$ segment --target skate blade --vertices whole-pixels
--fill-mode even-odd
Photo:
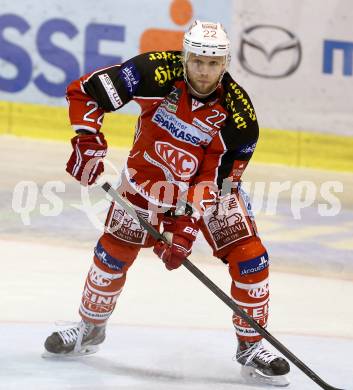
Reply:
[[[98,345],[94,345],[90,346],[84,346],[78,351],[73,351],[69,353],[53,353],[46,351],[43,352],[41,356],[46,359],[64,359],[80,357],[90,355],[96,353],[99,349]]]
[[[241,366],[241,375],[246,382],[250,384],[265,385],[269,385],[281,387],[287,387],[290,383],[286,375],[267,376],[265,374],[253,367],[247,366]]]

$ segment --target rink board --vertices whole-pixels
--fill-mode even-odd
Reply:
[[[290,165],[288,166],[306,167],[353,172],[353,138],[351,137],[311,132],[263,128],[260,133],[261,137],[254,155],[254,161]],[[67,108],[62,107],[6,102],[0,100],[0,121],[2,125],[0,129],[0,134],[8,134],[36,138],[67,141],[72,137],[73,131],[69,124]],[[116,113],[105,116],[103,130],[107,137],[110,146],[129,147],[132,143],[137,115],[124,113]]]

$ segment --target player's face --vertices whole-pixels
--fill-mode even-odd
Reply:
[[[225,66],[225,56],[205,56],[197,55],[193,53],[189,53],[186,63],[186,67],[188,80],[193,88],[198,92],[202,94],[210,93],[214,90],[218,83],[221,75],[224,70]]]

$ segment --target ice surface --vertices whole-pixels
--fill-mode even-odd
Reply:
[[[13,389],[90,389],[179,389],[183,390],[192,389],[221,390],[260,389],[264,387],[245,385],[239,375],[239,368],[232,358],[235,352],[233,341],[233,332],[217,330],[112,325],[108,329],[107,340],[95,355],[77,358],[55,359],[45,359],[41,358],[43,340],[54,328],[49,324],[26,324],[4,323],[0,325],[2,353],[0,359],[0,389],[6,390]],[[344,340],[327,338],[281,335],[280,339],[285,344],[325,380],[332,384],[340,385],[346,389],[353,389],[351,352],[353,347],[353,340]],[[318,388],[315,384],[293,366],[290,377],[292,389],[305,390]]]
[[[245,385],[240,378],[238,366],[233,360],[236,347],[229,309],[184,269],[168,272],[147,250],[130,271],[126,288],[111,319],[106,340],[98,353],[92,356],[62,360],[41,358],[44,340],[52,332],[57,330],[54,320],[77,320],[77,309],[83,282],[90,260],[90,251],[28,242],[0,242],[2,253],[2,282],[0,288],[2,299],[2,320],[0,324],[0,389],[88,389],[178,389],[182,390],[201,389],[223,390],[257,389],[261,387]],[[349,308],[353,291],[353,282],[321,278],[322,290],[318,284],[316,294],[308,294],[316,279],[307,276],[273,273],[271,332],[311,368],[330,383],[353,390],[353,354],[353,314]],[[218,263],[213,266],[207,265],[204,271],[226,291],[229,280],[226,267]],[[314,389],[318,387],[294,367],[292,367],[291,388],[301,390]],[[341,297],[329,305],[332,293]],[[326,335],[316,337],[305,333]]]

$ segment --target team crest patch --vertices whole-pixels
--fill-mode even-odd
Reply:
[[[180,88],[176,88],[174,85],[172,90],[166,97],[167,100],[174,104],[178,104],[182,93],[182,90]]]
[[[161,105],[161,107],[165,107],[166,110],[173,113],[176,113],[178,108],[178,104],[182,93],[182,90],[173,86],[173,88],[171,92],[167,95]]]

